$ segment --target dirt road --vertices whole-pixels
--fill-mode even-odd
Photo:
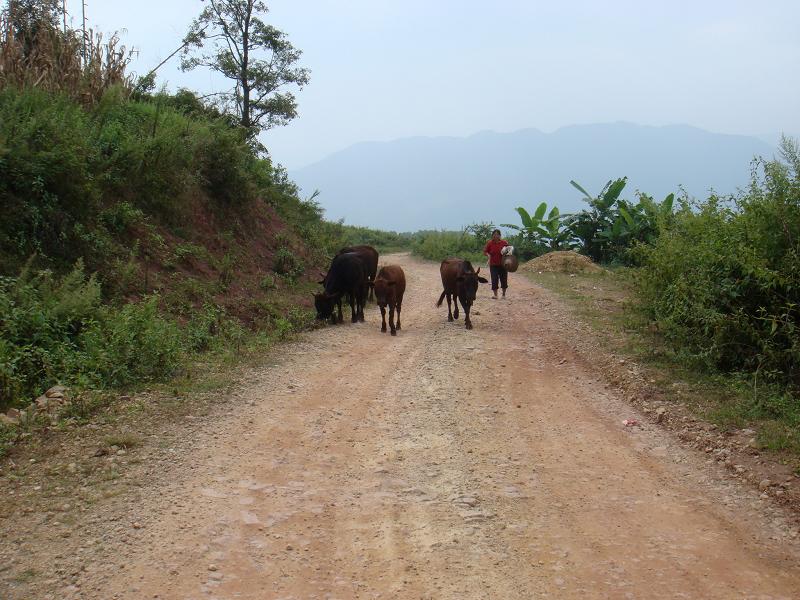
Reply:
[[[277,363],[258,372],[240,393],[242,407],[190,442],[191,453],[124,515],[126,533],[115,571],[88,568],[62,597],[195,599],[386,598],[477,599],[568,598],[800,598],[800,565],[796,534],[777,508],[767,508],[756,493],[725,479],[699,454],[684,450],[656,426],[624,427],[622,419],[644,419],[619,399],[571,350],[576,342],[555,318],[551,297],[521,276],[511,276],[509,299],[493,301],[483,285],[473,315],[474,331],[465,331],[462,321],[447,323],[445,310],[433,307],[440,288],[437,266],[398,255],[409,282],[401,330],[395,339],[379,332],[379,311],[371,304],[364,324],[327,327],[288,345]]]

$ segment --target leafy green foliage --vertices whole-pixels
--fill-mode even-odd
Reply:
[[[18,278],[0,278],[0,402],[0,406],[7,406],[30,399],[56,383],[101,387],[127,384],[133,381],[146,381],[169,374],[176,368],[181,356],[178,327],[157,314],[157,297],[118,309],[102,305],[99,284],[94,276],[86,277],[82,264],[78,264],[74,269],[62,278],[57,278],[49,271],[33,272],[26,268]]]
[[[754,385],[779,382],[795,387],[800,385],[800,218],[800,159],[796,145],[786,140],[783,145],[784,161],[760,161],[761,175],[754,177],[749,190],[731,199],[714,197],[693,207],[683,206],[675,216],[671,227],[661,231],[653,246],[639,249],[644,264],[640,282],[644,304],[661,331],[688,357],[706,367],[726,371],[744,371],[752,374]]]
[[[210,120],[206,117],[192,117],[170,106],[169,96],[158,96],[135,102],[127,100],[113,87],[95,108],[87,111],[70,99],[36,90],[0,89],[0,201],[5,209],[0,225],[0,273],[14,274],[31,254],[37,253],[41,261],[62,271],[81,257],[92,270],[105,266],[101,261],[113,259],[113,237],[146,222],[144,214],[164,216],[177,222],[184,209],[183,200],[188,191],[202,189],[223,209],[250,201],[272,185],[276,176],[269,162],[256,158],[240,128],[232,128],[224,119]]]
[[[511,242],[515,247],[519,255],[525,260],[542,254],[548,251],[571,249],[573,245],[574,234],[565,224],[570,215],[561,215],[559,209],[554,206],[547,214],[547,204],[542,201],[532,215],[524,207],[517,207],[516,211],[520,215],[522,227],[512,224],[504,224],[503,226],[518,231],[518,235]]]
[[[331,226],[335,226],[339,231],[343,242],[340,246],[368,245],[373,246],[381,253],[401,251],[407,251],[411,249],[411,244],[412,234],[408,233],[399,233],[392,231],[386,231],[363,227],[332,223]]]
[[[480,238],[472,233],[469,226],[461,231],[422,231],[414,233],[412,239],[412,252],[429,260],[440,261],[448,257],[460,257],[471,261],[477,266],[486,262],[486,257],[481,253],[488,239]]]
[[[238,120],[205,103],[190,91],[150,94],[146,85],[131,93],[124,82],[91,90],[97,94],[84,95],[82,84],[66,90],[26,83],[12,84],[0,74],[0,249],[0,407],[25,405],[54,382],[85,390],[126,387],[169,378],[197,352],[234,353],[244,344],[286,336],[309,323],[309,312],[295,306],[300,273],[343,245],[339,225],[323,222],[321,207],[311,199],[303,201],[283,170],[261,155]],[[282,245],[296,249],[300,238],[309,245],[290,262],[285,277],[263,277],[263,288],[280,291],[263,300],[256,256]],[[252,301],[270,305],[263,315],[256,315],[236,296],[253,292]],[[95,403],[76,399],[75,414],[87,415]],[[281,228],[279,236],[248,237]]]
[[[612,233],[615,222],[619,221],[619,215],[614,213],[613,207],[625,186],[628,178],[623,178],[608,182],[597,196],[593,197],[579,184],[573,180],[569,183],[584,195],[584,200],[588,203],[590,208],[582,211],[573,216],[569,224],[570,228],[580,243],[580,251],[597,262],[609,261],[611,254],[608,250],[608,242],[600,237],[601,232]]]
[[[145,216],[142,210],[138,208],[126,201],[122,201],[107,208],[100,213],[100,217],[104,225],[111,231],[118,234],[126,232],[132,227],[145,221]]]
[[[574,181],[569,182],[582,193],[590,208],[570,216],[566,222],[567,227],[578,241],[581,252],[597,262],[616,262],[624,264],[634,264],[637,256],[629,251],[639,243],[649,244],[653,242],[661,230],[669,225],[673,212],[674,194],[669,194],[661,204],[648,195],[639,193],[637,204],[619,198],[627,182],[627,178],[623,178],[608,182],[596,197],[591,197],[582,186]]]
[[[287,247],[280,247],[275,254],[273,261],[273,270],[280,275],[286,276],[291,279],[295,279],[303,273],[304,267],[301,259]]]

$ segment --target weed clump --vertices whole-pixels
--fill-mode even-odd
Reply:
[[[86,276],[81,262],[63,278],[57,278],[49,271],[34,272],[27,269],[17,278],[0,277],[0,404],[2,408],[26,402],[56,383],[99,388],[125,385],[137,381],[151,381],[173,373],[181,359],[180,333],[176,324],[158,314],[158,298],[154,296],[139,303],[125,305],[119,308],[102,304],[100,287],[94,275]]]

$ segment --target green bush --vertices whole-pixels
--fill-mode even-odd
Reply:
[[[218,340],[218,336],[223,316],[223,311],[216,306],[208,303],[204,305],[202,310],[194,314],[187,328],[187,340],[189,348],[196,352],[200,352],[209,350],[215,346]]]
[[[273,290],[277,287],[275,277],[269,274],[267,274],[261,279],[259,283],[259,287],[262,291],[267,292]]]
[[[304,267],[300,258],[289,249],[285,247],[281,247],[276,252],[273,259],[273,271],[277,273],[294,279],[303,273]]]
[[[86,277],[81,263],[63,278],[57,278],[49,271],[33,272],[28,268],[17,278],[0,277],[0,407],[23,404],[56,383],[84,385],[99,387],[122,385],[135,381],[146,381],[172,373],[180,358],[180,331],[174,323],[159,316],[155,297],[138,304],[129,304],[119,309],[101,305],[100,287],[94,276]]]
[[[412,235],[408,233],[397,233],[393,231],[386,231],[357,226],[341,225],[341,235],[343,239],[342,246],[369,245],[375,248],[381,253],[407,250],[411,250],[411,239]]]
[[[479,239],[466,228],[464,231],[422,231],[414,234],[412,240],[412,248],[414,253],[427,259],[437,261],[450,257],[458,257],[472,261],[476,267],[486,262],[486,257],[481,253],[487,240]]]
[[[88,165],[94,159],[92,146],[85,133],[89,126],[88,116],[79,106],[66,98],[34,90],[23,93],[7,88],[0,91],[0,204],[3,208],[3,217],[0,221],[0,269],[6,273],[15,272],[32,253],[51,255],[64,254],[70,263],[81,254],[83,244],[74,231],[75,225],[86,220],[97,208],[98,194],[94,188]]]
[[[104,224],[109,230],[119,234],[126,232],[129,228],[142,222],[146,219],[142,210],[134,206],[130,203],[126,201],[116,203],[102,211],[100,215]]]
[[[71,370],[83,384],[88,384],[94,387],[118,386],[154,381],[172,374],[180,363],[182,352],[182,336],[177,324],[159,315],[158,308],[158,296],[153,296],[140,303],[128,304],[119,309],[104,308],[100,311],[99,318],[78,339],[76,345],[79,352],[75,354],[79,362]]]
[[[713,197],[695,207],[684,206],[677,214],[671,227],[661,232],[652,247],[641,246],[638,251],[644,263],[639,283],[644,306],[665,336],[687,357],[715,370],[745,372],[765,383],[774,382],[798,388],[800,384],[800,210],[800,161],[796,145],[785,140],[783,147],[785,161],[763,161],[748,190],[731,199]]]

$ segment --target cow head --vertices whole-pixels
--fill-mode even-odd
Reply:
[[[488,280],[479,276],[480,267],[475,271],[465,269],[456,279],[459,298],[464,306],[470,306],[475,300],[479,283],[487,283]]]
[[[317,314],[317,319],[322,320],[330,318],[333,314],[334,308],[336,304],[337,296],[334,294],[328,294],[326,291],[318,294],[314,294],[314,301]]]

